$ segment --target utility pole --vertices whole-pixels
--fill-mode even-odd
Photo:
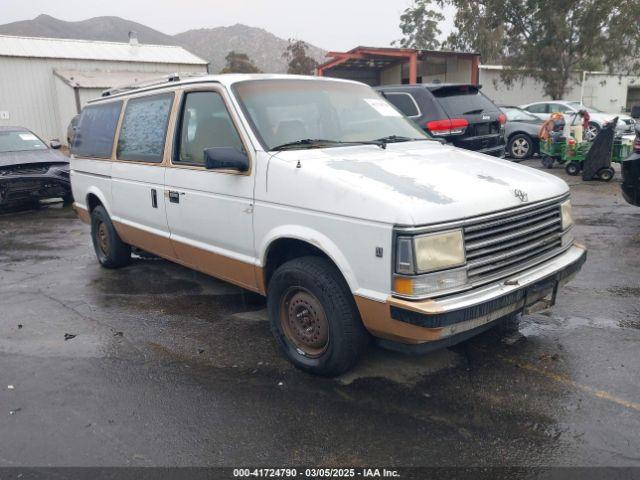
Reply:
[[[588,72],[583,70],[582,75],[581,89],[580,102],[583,106],[584,104],[584,94],[586,77]]]

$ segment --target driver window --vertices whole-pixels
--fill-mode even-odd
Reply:
[[[239,135],[233,123],[220,94],[216,92],[191,92],[186,94],[181,115],[180,138],[179,154],[176,160],[180,163],[200,165],[204,165],[204,150],[214,147],[233,147],[240,151],[245,151]]]

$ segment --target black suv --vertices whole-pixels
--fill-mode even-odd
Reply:
[[[386,99],[433,137],[442,138],[458,147],[500,157],[504,156],[505,147],[504,128],[506,117],[492,101],[480,92],[480,86],[469,84],[418,84],[414,85],[384,85],[376,88]]]

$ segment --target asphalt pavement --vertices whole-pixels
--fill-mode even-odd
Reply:
[[[338,379],[322,379],[299,372],[280,356],[269,330],[263,298],[161,259],[136,259],[128,268],[107,271],[98,265],[91,246],[88,227],[76,219],[70,207],[52,203],[37,209],[0,212],[0,466],[274,466],[297,465],[330,466],[354,465],[421,466],[640,466],[640,209],[626,204],[619,193],[619,176],[612,183],[584,182],[557,169],[552,171],[571,183],[577,239],[589,247],[589,257],[579,276],[559,293],[557,304],[550,312],[523,317],[519,335],[504,337],[490,331],[462,345],[420,357],[409,357],[372,347],[358,369]]]

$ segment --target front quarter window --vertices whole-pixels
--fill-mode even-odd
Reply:
[[[424,133],[393,106],[368,86],[355,83],[323,80],[282,80],[253,80],[240,82],[234,85],[233,89],[254,130],[266,150],[271,150],[282,144],[308,139],[322,139],[338,143],[363,142],[381,138],[392,137],[423,140],[429,138]]]

